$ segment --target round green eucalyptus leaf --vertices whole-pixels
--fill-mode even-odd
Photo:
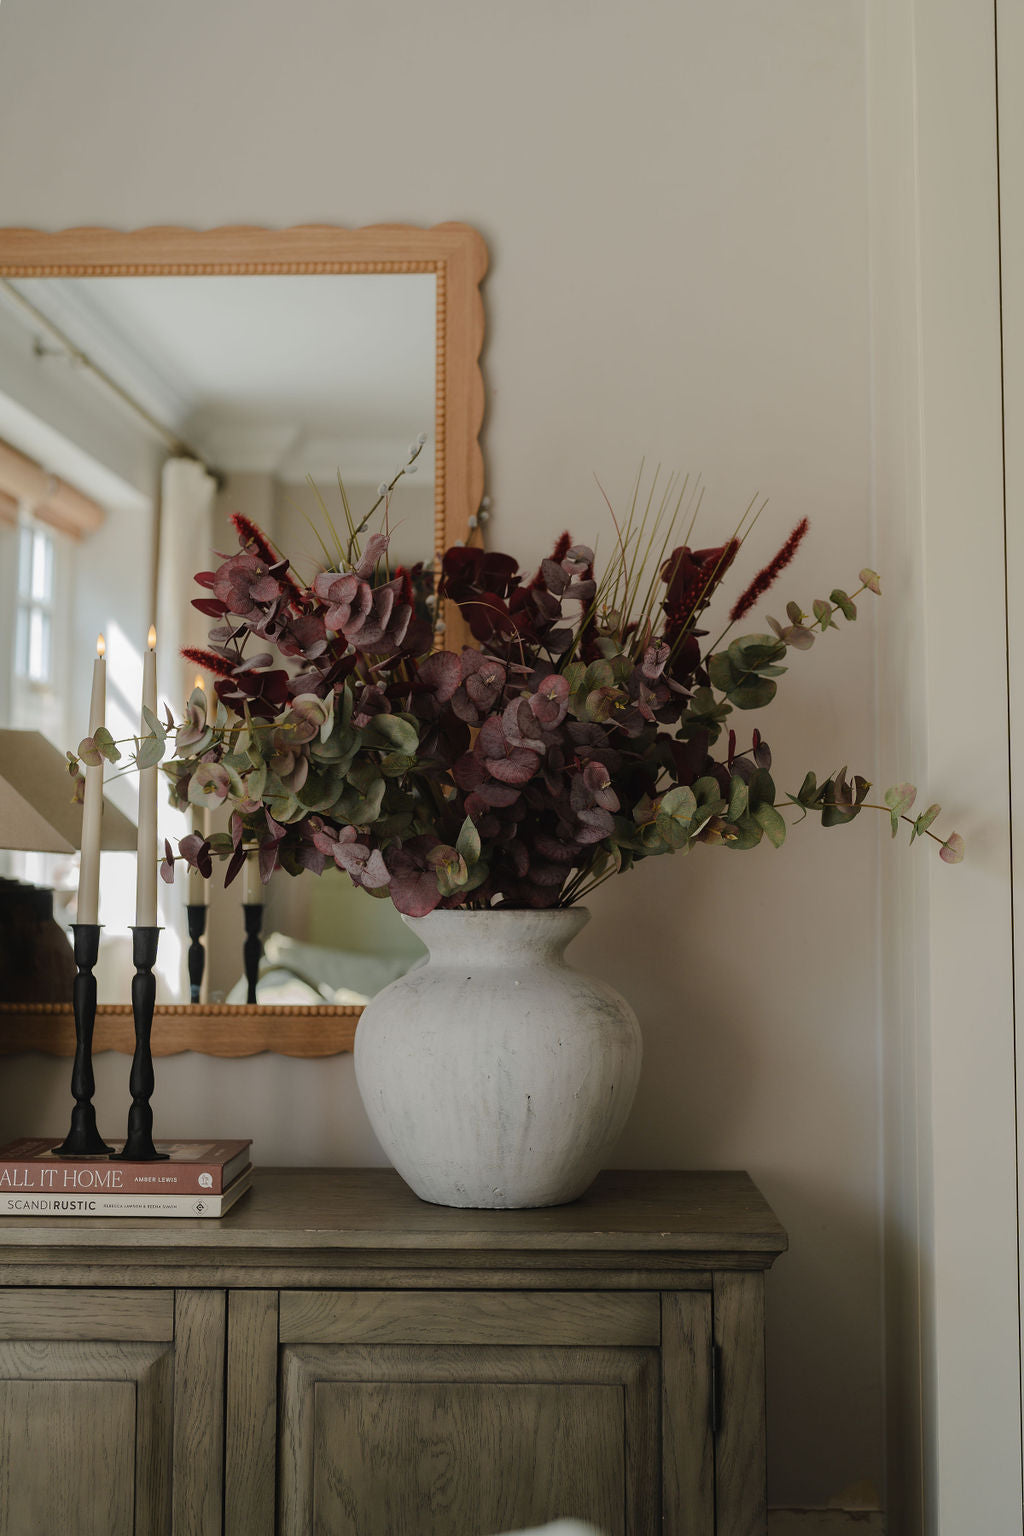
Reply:
[[[746,684],[729,692],[730,702],[738,708],[744,710],[763,708],[774,699],[777,691],[777,684],[770,678],[763,678]]]

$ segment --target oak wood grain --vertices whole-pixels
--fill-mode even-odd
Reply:
[[[685,1531],[688,1536],[712,1536],[715,1528],[714,1457],[711,1422],[711,1379],[712,1313],[710,1297],[704,1294],[669,1292],[662,1296],[662,1458],[664,1530]]]
[[[447,1344],[456,1339],[461,1345],[514,1344],[657,1346],[660,1341],[660,1307],[657,1293],[639,1293],[622,1296],[577,1291],[564,1295],[545,1292],[533,1296],[495,1291],[485,1293],[351,1292],[283,1291],[280,1298],[280,1341],[310,1343]]]
[[[85,1338],[97,1340],[172,1340],[174,1333],[173,1297],[172,1292],[47,1288],[0,1290],[0,1339],[72,1340]]]
[[[135,1536],[166,1536],[169,1516],[172,1506],[172,1463],[174,1428],[174,1355],[170,1348],[156,1354],[140,1372],[136,1395],[136,1521]]]
[[[634,1486],[628,1478],[654,1478],[657,1461],[657,1354],[654,1350],[435,1346],[287,1346],[281,1349],[279,1501],[281,1536],[300,1531],[350,1529],[312,1524],[318,1478],[327,1477],[342,1486],[337,1468],[320,1464],[317,1423],[326,1388],[342,1382],[352,1389],[349,1404],[363,1403],[367,1425],[373,1422],[375,1410],[390,1417],[391,1405],[411,1402],[406,1389],[431,1384],[435,1390],[421,1399],[439,1408],[461,1399],[435,1389],[454,1386],[482,1388],[472,1415],[454,1412],[458,1418],[500,1419],[503,1405],[517,1396],[539,1413],[537,1387],[553,1388],[552,1404],[566,1387],[585,1388],[587,1399],[598,1389],[617,1389],[613,1459],[626,1470],[614,1511],[581,1510],[583,1518],[600,1518],[607,1530],[635,1536],[653,1536],[661,1530],[656,1480],[648,1486]],[[374,1524],[371,1511],[361,1510],[360,1536],[399,1536],[400,1532],[507,1529],[522,1521],[511,1492],[514,1480],[530,1486],[529,1460],[508,1477],[509,1496],[496,1523],[471,1524],[476,1517],[473,1501],[493,1470],[494,1456],[482,1450],[452,1472],[460,1484],[456,1509],[467,1518],[453,1520],[451,1506],[440,1493],[432,1510],[427,1489],[417,1524]],[[583,1426],[571,1457],[591,1479],[595,1476]],[[556,1448],[574,1409],[554,1410],[559,1429],[548,1434],[548,1445]],[[450,1524],[428,1523],[439,1509]],[[430,1454],[424,1467],[412,1457],[430,1483]],[[602,1430],[599,1459],[609,1455]],[[355,1451],[356,1459],[373,1456],[372,1448]],[[541,1518],[571,1511],[564,1505]],[[362,1470],[356,1482],[365,1489]],[[479,1433],[491,1433],[485,1423]]]
[[[325,1255],[323,1250],[276,1253],[272,1263],[256,1254],[244,1254],[227,1263],[170,1255],[106,1250],[106,1263],[85,1262],[72,1251],[38,1263],[39,1250],[30,1250],[32,1262],[0,1264],[0,1286],[150,1285],[165,1288],[196,1286],[330,1289],[341,1285],[364,1289],[452,1289],[574,1290],[583,1282],[588,1288],[614,1291],[688,1289],[711,1292],[711,1273],[690,1267],[685,1259],[672,1268],[634,1269],[636,1255],[605,1255],[596,1268],[591,1255],[572,1255],[573,1268],[561,1267],[559,1255],[542,1254],[516,1267],[497,1267],[487,1252],[444,1255],[446,1267],[420,1268],[415,1254],[399,1252],[384,1256],[374,1268],[363,1266],[360,1253],[345,1251]],[[623,1269],[610,1267],[621,1257]],[[510,1263],[510,1255],[502,1255],[504,1265]]]
[[[128,1382],[42,1381],[0,1381],[0,1536],[27,1536],[31,1533],[75,1532],[77,1536],[134,1536],[134,1476],[135,1394]]]
[[[523,1255],[541,1252],[700,1255],[703,1268],[719,1268],[719,1257],[750,1265],[767,1265],[788,1246],[785,1232],[747,1174],[734,1172],[603,1172],[583,1198],[567,1206],[521,1211],[471,1211],[432,1206],[418,1200],[391,1169],[256,1170],[252,1192],[221,1220],[35,1217],[0,1217],[0,1251],[7,1260],[13,1251],[38,1247],[71,1250],[125,1246],[147,1250],[191,1248],[193,1254],[233,1256],[246,1249],[267,1258],[271,1249],[413,1251],[435,1254],[470,1250]]]
[[[733,1536],[765,1536],[767,1520],[764,1321],[764,1277],[760,1273],[716,1275],[713,1293],[714,1338],[721,1351],[720,1404],[720,1426],[716,1439],[716,1473],[719,1529]]]
[[[180,1290],[175,1294],[175,1341],[173,1491],[173,1530],[193,1536],[220,1536],[222,1516],[225,1340],[225,1298],[223,1292],[212,1290]]]
[[[83,1339],[75,1341],[12,1340],[0,1342],[0,1379],[44,1380],[48,1379],[87,1380],[94,1379],[139,1380],[152,1366],[154,1361],[170,1351],[168,1347],[157,1344],[110,1342]]]
[[[622,1391],[614,1386],[534,1384],[320,1384],[315,1395],[312,1507],[312,1530],[339,1536],[448,1536],[452,1533],[536,1528],[562,1515],[590,1522],[608,1536],[625,1536],[624,1511],[630,1498],[625,1482]],[[283,1531],[309,1529],[284,1512]]]
[[[276,1495],[277,1371],[278,1343],[278,1297],[276,1291],[236,1291],[228,1296],[227,1387],[225,1461],[225,1509],[224,1536],[274,1536]]]
[[[664,1536],[668,1527],[663,1524],[660,1493],[661,1475],[661,1449],[658,1432],[660,1416],[660,1354],[652,1349],[634,1353],[634,1370],[624,1384],[622,1433],[624,1446],[627,1495],[624,1512],[625,1536]]]
[[[0,1533],[22,1536],[61,1530],[104,1533],[123,1507],[129,1509],[128,1529],[136,1536],[167,1536],[170,1499],[173,1357],[170,1345],[90,1341],[82,1342],[0,1342]],[[17,1434],[5,1444],[4,1438],[21,1412],[32,1425],[27,1448]],[[76,1488],[82,1506],[63,1517],[67,1488]],[[26,1485],[26,1494],[11,1497],[4,1481]],[[2,1524],[5,1510],[14,1509],[14,1522],[7,1528]],[[46,1468],[47,1486],[38,1483],[38,1468]],[[3,1393],[17,1386],[14,1398]]]

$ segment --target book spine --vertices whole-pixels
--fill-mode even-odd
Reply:
[[[148,1217],[218,1217],[235,1202],[236,1195],[207,1195],[155,1194],[125,1195],[57,1194],[25,1192],[0,1194],[0,1215],[102,1217],[119,1216]]]
[[[223,1190],[223,1167],[212,1164],[119,1163],[106,1160],[93,1163],[77,1159],[66,1162],[28,1163],[0,1162],[0,1196],[34,1194],[56,1196],[86,1195],[106,1198],[132,1194],[171,1195],[220,1195]]]

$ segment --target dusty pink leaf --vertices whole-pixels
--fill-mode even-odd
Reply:
[[[940,858],[947,863],[956,864],[963,860],[965,852],[965,843],[960,834],[953,832],[940,849]]]

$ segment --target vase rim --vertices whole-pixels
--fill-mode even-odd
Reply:
[[[509,925],[514,919],[519,925],[536,924],[551,926],[553,920],[582,927],[590,919],[591,913],[589,907],[573,905],[559,908],[528,908],[496,907],[483,909],[437,908],[423,917],[410,917],[403,914],[403,920],[413,931],[423,925],[445,923],[458,919],[465,923],[471,920],[481,924],[497,918]]]

